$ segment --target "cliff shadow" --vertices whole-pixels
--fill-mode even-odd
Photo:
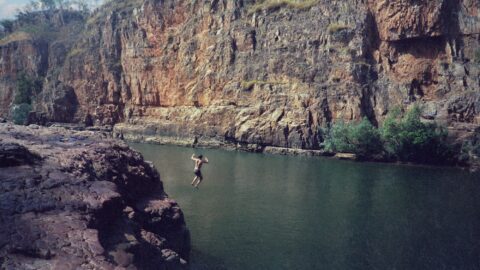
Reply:
[[[229,269],[225,262],[219,257],[207,253],[199,250],[200,249],[192,249],[191,252],[190,259],[189,270],[225,270]]]

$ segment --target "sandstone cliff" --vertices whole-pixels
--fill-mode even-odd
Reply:
[[[140,154],[129,149],[124,143],[103,138],[101,133],[67,131],[62,128],[41,128],[37,126],[21,127],[0,123],[0,228],[0,269],[119,269],[179,269],[183,269],[189,250],[189,235],[184,222],[183,215],[176,202],[165,195],[158,173],[151,164],[145,162]]]
[[[438,121],[450,127],[453,135],[463,139],[469,137],[480,124],[480,90],[479,63],[480,3],[476,0],[393,1],[355,0],[333,1],[321,0],[292,5],[288,1],[274,5],[269,1],[199,0],[193,1],[175,0],[111,1],[84,21],[85,26],[75,37],[75,45],[58,39],[43,46],[30,42],[14,40],[0,43],[0,94],[4,116],[12,95],[12,81],[18,72],[27,67],[31,73],[45,74],[44,89],[35,99],[35,110],[49,121],[74,122],[115,125],[116,133],[126,138],[146,140],[166,137],[247,145],[318,149],[322,141],[322,128],[337,120],[353,121],[366,116],[377,125],[393,107],[406,108],[415,102],[424,105],[424,119]],[[61,53],[57,47],[66,49]]]

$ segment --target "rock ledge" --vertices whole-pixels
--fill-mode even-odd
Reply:
[[[35,126],[23,127],[0,123],[0,228],[0,269],[120,269],[183,269],[189,252],[189,234],[185,224],[183,214],[176,202],[165,195],[159,174],[152,165],[146,162],[140,154],[130,149],[125,143],[108,138],[102,133],[70,131],[62,128],[42,128]]]

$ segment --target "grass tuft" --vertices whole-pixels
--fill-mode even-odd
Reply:
[[[262,86],[265,85],[278,85],[289,84],[285,82],[273,81],[269,81],[255,80],[251,80],[249,81],[242,81],[241,84],[241,88],[246,91],[249,90],[250,90],[256,85]]]
[[[333,23],[328,26],[327,30],[329,34],[333,34],[341,31],[350,29],[351,27],[347,25],[338,23]]]
[[[312,7],[318,3],[318,0],[262,0],[257,3],[251,6],[248,13],[249,15],[265,10],[271,10],[279,8],[287,8],[303,10],[308,9]]]
[[[31,39],[31,37],[28,33],[21,31],[17,32],[15,32],[7,36],[0,40],[0,46],[2,46],[8,44],[12,42],[16,42],[20,41],[29,40]]]

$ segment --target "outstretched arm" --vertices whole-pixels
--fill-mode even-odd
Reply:
[[[198,160],[195,158],[195,154],[192,154],[191,159],[195,161]]]
[[[209,163],[208,159],[209,158],[205,157],[205,161],[203,162],[208,163]]]

